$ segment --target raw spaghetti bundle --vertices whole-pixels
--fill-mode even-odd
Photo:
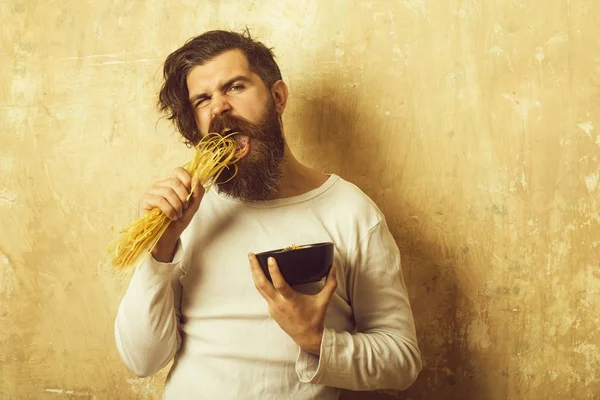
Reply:
[[[160,209],[154,208],[129,226],[121,231],[121,236],[109,246],[109,254],[113,266],[119,269],[123,269],[133,265],[142,255],[151,251],[167,228],[171,221]],[[231,138],[232,134],[225,136],[215,133],[208,133],[195,147],[195,154],[193,159],[183,167],[192,177],[192,188],[198,180],[207,190],[216,183],[223,170],[232,164],[235,168],[237,173],[237,166],[233,165],[239,160],[235,156],[237,149],[236,144]],[[192,196],[191,192],[187,200]]]

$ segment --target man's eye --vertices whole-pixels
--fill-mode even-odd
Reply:
[[[197,101],[195,105],[195,108],[204,106],[204,105],[208,104],[208,98],[202,98]]]
[[[237,84],[239,85],[234,85],[229,88],[229,91],[238,91],[242,89],[243,89],[243,85],[241,85]]]

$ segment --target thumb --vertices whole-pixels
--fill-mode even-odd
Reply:
[[[336,265],[333,265],[327,277],[326,282],[321,291],[319,295],[325,303],[328,303],[331,298],[335,292],[337,287],[336,269]]]
[[[203,186],[200,183],[198,179],[194,179],[194,183],[192,189],[192,198],[200,198],[200,199],[204,196],[205,190]]]
[[[198,210],[203,197],[205,193],[204,187],[197,181],[196,181],[193,186],[187,209],[184,212],[184,220],[190,219]]]

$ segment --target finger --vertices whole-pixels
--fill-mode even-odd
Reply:
[[[333,265],[327,277],[325,284],[317,296],[325,303],[328,303],[335,292],[337,287],[336,267],[337,266]]]
[[[184,183],[177,178],[170,178],[170,179],[157,183],[157,186],[170,188],[176,193],[180,200],[184,208],[187,207],[187,201],[189,193],[190,193],[188,189],[184,184]]]
[[[286,298],[290,298],[294,293],[293,289],[288,285],[280,271],[278,265],[276,261],[273,257],[269,257],[268,262],[269,273],[270,273],[273,282],[273,286],[282,297]]]
[[[176,212],[179,218],[183,215],[183,203],[173,188],[165,186],[155,186],[150,190],[150,194],[160,197],[165,198]]]
[[[148,200],[146,194],[152,189],[154,185],[148,187],[146,191],[144,192],[144,196],[141,197],[139,202],[138,207],[147,211],[150,211],[153,207],[148,204]]]
[[[256,288],[267,301],[270,301],[276,298],[276,292],[272,284],[267,279],[255,255],[251,253],[248,256],[249,258],[252,275]]]
[[[169,219],[174,220],[178,219],[176,210],[172,206],[164,197],[151,194],[149,194],[145,197],[144,204],[144,209],[148,210],[152,210],[153,208],[157,208],[161,210]]]

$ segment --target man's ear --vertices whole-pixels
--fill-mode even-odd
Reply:
[[[274,102],[276,110],[279,116],[282,116],[284,111],[286,107],[288,96],[288,88],[284,81],[278,80],[272,85],[271,92]]]

